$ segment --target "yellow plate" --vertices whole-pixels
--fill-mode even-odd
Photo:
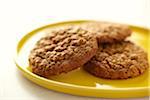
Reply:
[[[48,25],[37,29],[25,35],[19,42],[17,46],[15,62],[17,66],[22,72],[25,77],[37,84],[46,88],[57,91],[75,95],[86,96],[98,97],[111,98],[122,98],[135,97],[139,97],[148,96],[149,94],[150,87],[148,74],[149,70],[147,71],[142,75],[138,77],[124,80],[108,80],[95,77],[89,74],[82,69],[78,69],[68,73],[57,76],[52,77],[51,79],[47,79],[36,75],[31,72],[28,66],[28,56],[30,51],[33,47],[37,40],[47,32],[53,28],[58,27],[64,25],[73,24],[77,24],[89,22],[91,21],[67,21],[69,22],[64,22]],[[131,26],[133,33],[130,39],[138,44],[142,47],[148,52],[149,47],[148,45],[149,37],[149,33],[148,35],[149,30],[147,29],[134,26]]]

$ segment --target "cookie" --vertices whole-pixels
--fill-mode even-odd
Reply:
[[[116,23],[106,22],[88,22],[86,23],[81,25],[81,27],[82,27],[88,30],[88,31],[95,32],[97,34],[97,38],[99,43],[112,43],[124,40],[126,38],[131,35],[132,32],[130,28],[126,25]]]
[[[112,79],[125,79],[135,77],[140,75],[145,72],[149,65],[148,64],[148,60],[147,55],[144,50],[136,45],[129,41],[124,41],[116,43],[112,44],[109,44],[107,43],[99,45],[99,48],[96,55],[89,61],[84,65],[84,69],[90,73],[96,76],[101,78]]]
[[[62,73],[66,73],[70,71],[78,68],[82,66],[95,55],[98,48],[96,37],[90,32],[86,31],[79,27],[75,27],[71,26],[73,27],[67,27],[59,29],[56,29],[51,32],[46,36],[40,39],[37,43],[33,50],[31,52],[29,56],[29,64],[32,69],[33,73],[38,74],[36,75],[42,76],[47,78],[50,76],[54,75],[58,75]]]

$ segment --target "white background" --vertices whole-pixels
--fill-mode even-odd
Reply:
[[[99,98],[93,98],[74,96],[66,94],[55,92],[38,86],[23,77],[14,64],[13,59],[15,47],[19,39],[25,34],[30,31],[46,24],[67,20],[87,19],[102,20],[118,21],[119,22],[132,24],[146,27],[148,24],[148,18],[150,17],[148,13],[149,8],[149,0],[0,0],[0,100],[96,100]],[[130,99],[128,100],[148,100],[148,97],[144,97],[146,98]],[[98,99],[101,100],[107,100],[105,99]],[[126,98],[122,100],[127,100]]]

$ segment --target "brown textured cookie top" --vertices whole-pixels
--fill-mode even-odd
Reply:
[[[126,37],[130,36],[132,32],[130,28],[126,25],[116,23],[106,22],[90,22],[86,23],[81,25],[81,26],[86,29],[92,32],[98,33],[97,34],[97,38],[99,43],[113,43],[117,41],[121,41],[125,39]]]
[[[143,73],[148,67],[148,61],[147,54],[139,47],[132,43],[128,41],[123,41],[118,43],[112,44],[102,44],[100,45],[96,55],[87,63],[85,64],[84,68],[89,72],[95,75],[96,76],[104,78],[115,79],[124,79],[137,76]]]
[[[37,42],[36,47],[32,50],[30,55],[29,58],[29,63],[34,73],[35,73],[41,76],[47,77],[53,75],[57,75],[61,73],[70,71],[79,67],[86,63],[96,52],[98,48],[97,43],[96,37],[91,33],[78,27],[72,27],[66,27],[62,29],[57,29],[53,31],[48,35],[42,38]]]

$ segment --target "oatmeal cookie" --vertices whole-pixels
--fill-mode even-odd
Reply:
[[[54,30],[44,37],[39,40],[36,45],[31,52],[29,56],[29,64],[32,69],[33,73],[34,73],[40,76],[46,77],[48,78],[49,76],[56,75],[63,73],[66,73],[70,71],[78,68],[82,66],[95,55],[98,48],[97,41],[96,37],[90,32],[87,31],[79,27],[67,27],[60,29],[58,29]]]
[[[126,38],[131,35],[132,32],[130,28],[126,25],[116,23],[106,22],[87,22],[89,23],[82,24],[81,27],[82,27],[88,30],[88,31],[95,32],[97,34],[97,38],[99,43],[112,43],[124,40]]]
[[[89,61],[84,65],[84,69],[90,73],[98,77],[109,79],[125,79],[133,77],[135,77],[142,74],[147,69],[149,65],[148,64],[148,60],[146,52],[141,48],[129,41],[123,41],[121,42],[116,43],[112,44],[109,44],[107,43],[99,45],[99,48],[96,55]]]

